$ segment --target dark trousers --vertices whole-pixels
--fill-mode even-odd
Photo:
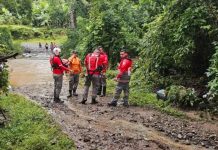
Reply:
[[[54,82],[54,98],[59,98],[61,92],[63,80],[63,74],[59,75],[55,74],[53,74]]]
[[[91,85],[92,83],[92,98],[96,98],[97,96],[97,94],[99,86],[99,75],[93,75],[90,77],[86,76],[84,88],[83,99],[87,99],[88,97],[89,88]]]

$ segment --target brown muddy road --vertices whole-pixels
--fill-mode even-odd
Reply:
[[[198,121],[184,120],[164,114],[150,108],[141,108],[132,106],[129,108],[125,108],[121,106],[114,108],[108,107],[107,104],[111,99],[111,94],[105,98],[98,98],[99,104],[95,105],[91,105],[89,101],[86,106],[80,104],[82,92],[82,87],[78,89],[79,97],[74,97],[70,99],[66,98],[68,88],[67,84],[68,80],[65,76],[64,85],[62,89],[61,98],[66,102],[63,104],[56,104],[52,102],[53,92],[53,81],[48,59],[49,55],[47,55],[43,52],[36,53],[35,57],[28,58],[23,58],[9,61],[10,78],[10,82],[13,87],[13,91],[20,93],[28,97],[42,106],[48,111],[57,123],[61,126],[62,130],[72,138],[75,142],[77,149],[93,150],[97,149],[114,150],[122,149],[127,150],[153,150],[157,149],[187,150],[210,149],[218,149],[218,125],[216,122],[207,123],[203,121]]]

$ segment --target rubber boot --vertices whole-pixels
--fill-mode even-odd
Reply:
[[[108,102],[108,106],[112,106],[116,107],[117,105],[117,101],[116,100],[112,100],[109,104]]]
[[[72,97],[72,90],[69,90],[69,95],[66,97],[68,98]]]
[[[73,96],[78,96],[78,93],[77,95],[76,90],[73,90]]]
[[[54,98],[54,102],[59,103],[64,103],[64,101],[63,101],[59,98]]]
[[[125,107],[129,107],[129,104],[127,100],[124,100],[123,106]]]
[[[97,95],[101,95],[102,87],[103,86],[99,86]]]
[[[98,102],[97,103],[96,98],[92,98],[91,104],[97,104]]]
[[[103,93],[102,91],[103,94],[99,96],[101,97],[105,97],[106,95],[106,86],[103,86]]]
[[[82,98],[84,99],[79,103],[84,104],[85,104],[87,100],[87,99]]]

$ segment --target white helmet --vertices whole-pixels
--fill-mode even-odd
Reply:
[[[54,54],[58,55],[61,51],[61,49],[59,48],[54,48],[53,51]]]

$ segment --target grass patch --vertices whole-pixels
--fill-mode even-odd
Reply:
[[[131,91],[130,94],[130,98],[129,100],[130,104],[138,106],[151,106],[156,109],[171,115],[179,117],[185,117],[185,115],[184,113],[180,111],[175,108],[171,107],[168,101],[164,101],[160,100],[157,99],[155,94],[151,93],[144,93],[136,91]]]
[[[74,143],[64,134],[61,132],[60,128],[56,126],[52,120],[43,109],[39,106],[27,100],[21,96],[14,94],[10,94],[7,96],[0,96],[0,107],[5,110],[6,110],[6,114],[10,119],[4,127],[0,129],[0,149],[5,149],[5,150],[9,149],[24,150],[39,150],[43,149],[50,150],[61,150],[59,149],[66,150],[75,149]]]

